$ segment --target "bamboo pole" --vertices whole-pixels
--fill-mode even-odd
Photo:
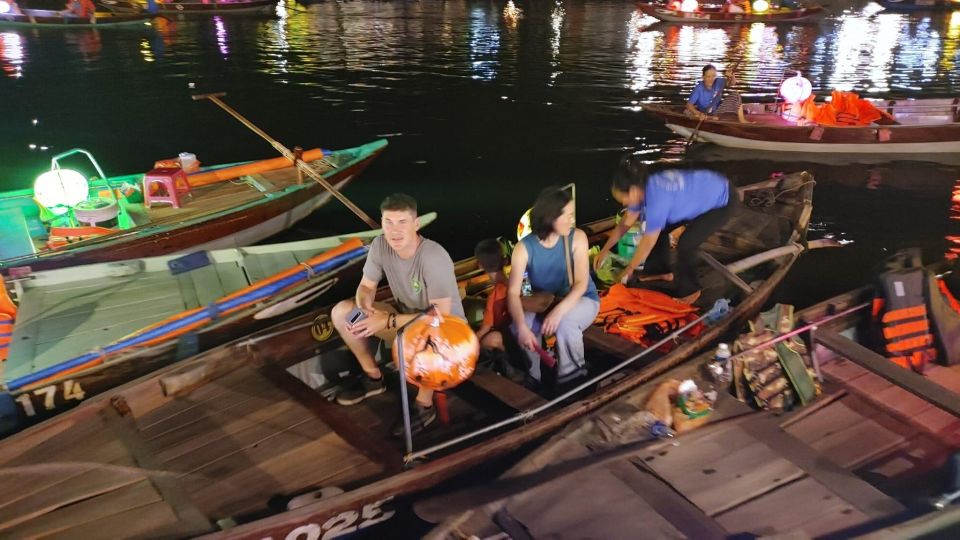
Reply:
[[[298,159],[295,153],[270,136],[236,111],[224,103],[220,98],[227,93],[213,93],[193,95],[191,99],[196,100],[208,99],[217,105],[268,142],[282,155],[288,159],[297,167],[317,182],[373,229],[378,229],[379,225],[356,205],[341,193],[333,186],[318,172],[308,164]]]

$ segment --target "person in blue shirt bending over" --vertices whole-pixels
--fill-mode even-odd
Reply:
[[[620,238],[643,215],[646,219],[644,232],[634,253],[621,276],[621,282],[626,284],[636,270],[660,276],[665,280],[674,282],[676,287],[675,297],[687,303],[694,303],[702,293],[697,273],[698,249],[708,237],[723,226],[730,218],[739,202],[739,193],[722,174],[707,169],[656,169],[629,158],[614,178],[612,189],[612,196],[626,207],[626,213],[595,259],[595,268],[599,268],[603,260]],[[677,255],[676,269],[670,269],[670,232],[683,226],[686,226],[676,245]]]
[[[703,78],[695,87],[687,101],[685,113],[691,116],[701,120],[710,116],[714,116],[722,98],[722,94],[726,81],[723,77],[719,77],[715,66],[708,64],[702,70]]]

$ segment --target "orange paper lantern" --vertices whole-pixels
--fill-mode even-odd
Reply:
[[[403,335],[403,343],[406,377],[409,382],[428,389],[441,391],[453,388],[469,378],[474,371],[479,353],[479,339],[464,319],[449,315],[442,316],[425,316],[409,325]],[[398,361],[398,345],[395,340],[392,351],[394,362]]]

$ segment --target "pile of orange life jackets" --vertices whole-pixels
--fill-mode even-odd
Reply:
[[[679,327],[695,318],[696,307],[683,303],[664,293],[640,288],[629,288],[621,284],[617,284],[601,295],[600,308],[596,322],[604,327],[607,333],[614,334],[639,344],[646,344],[645,340],[659,337]]]
[[[810,122],[822,125],[868,125],[887,116],[870,102],[861,98],[856,93],[837,90],[833,90],[831,101],[827,103],[817,104],[814,100],[815,96],[811,94],[801,105],[800,116]]]

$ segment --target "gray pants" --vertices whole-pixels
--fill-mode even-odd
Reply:
[[[585,297],[581,297],[573,308],[562,318],[556,333],[557,344],[558,378],[561,378],[585,366],[585,356],[583,340],[583,333],[594,321],[598,313],[600,305],[598,301]],[[546,314],[525,312],[525,322],[537,338],[541,339],[541,325]],[[540,365],[540,357],[536,352],[523,349],[530,361],[529,375],[536,380],[541,380]],[[513,334],[517,335],[517,325],[512,325]]]

